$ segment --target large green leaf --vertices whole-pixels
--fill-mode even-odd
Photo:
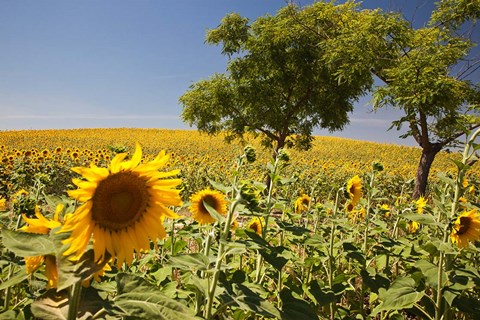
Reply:
[[[55,255],[56,250],[54,242],[49,236],[48,234],[40,234],[21,232],[2,229],[1,232],[2,234],[3,244],[6,248],[14,253],[18,256],[25,257],[38,256],[51,255]]]
[[[434,216],[429,214],[423,214],[409,213],[407,214],[402,214],[401,216],[406,219],[425,225],[437,225],[438,223],[436,221]]]
[[[407,309],[413,307],[414,304],[421,299],[425,292],[417,292],[415,288],[415,282],[412,278],[404,277],[398,277],[392,284],[388,290],[381,288],[379,290],[379,300],[382,302],[372,311],[372,317],[382,311],[397,310]]]
[[[54,288],[46,292],[33,302],[31,307],[33,315],[37,318],[47,320],[58,320],[67,319],[69,306],[69,295],[67,290],[57,291]],[[76,319],[91,319],[102,307],[106,307],[105,302],[100,297],[96,289],[90,287],[84,290],[78,309],[78,313]]]
[[[280,297],[282,301],[282,319],[287,320],[296,320],[300,319],[305,320],[317,320],[318,316],[309,303],[304,300],[293,297],[292,292],[291,294],[290,289],[284,288],[280,293]]]
[[[436,289],[438,285],[438,267],[432,263],[428,261],[424,260],[419,260],[415,263],[415,267],[419,269],[422,273],[428,286],[432,288]],[[442,279],[446,280],[446,273],[442,272],[443,274]]]
[[[239,307],[243,310],[252,312],[256,315],[260,315],[269,318],[273,318],[280,319],[281,315],[280,311],[271,303],[260,296],[259,293],[255,292],[246,286],[242,284],[232,283],[232,291],[227,293],[225,292],[221,295],[221,299],[225,305],[234,305]]]
[[[205,271],[209,269],[209,259],[202,253],[193,253],[191,254],[183,254],[172,256],[169,259],[167,265],[173,267],[179,268],[183,270],[188,270],[192,269],[196,270]]]
[[[114,305],[120,310],[115,313],[127,319],[147,319],[170,320],[175,320],[180,319],[184,320],[197,319],[194,315],[193,311],[183,304],[160,293],[159,288],[151,285],[145,280],[138,276],[130,274],[120,273],[117,277],[118,296],[114,300]]]

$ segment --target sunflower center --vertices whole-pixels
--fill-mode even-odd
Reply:
[[[457,229],[456,235],[461,235],[467,232],[470,226],[471,220],[469,217],[460,217],[460,223]]]
[[[140,218],[145,211],[149,201],[149,194],[145,179],[142,178],[130,171],[124,171],[109,176],[98,184],[92,199],[92,219],[99,225],[104,228],[111,230],[117,230],[131,226]]]

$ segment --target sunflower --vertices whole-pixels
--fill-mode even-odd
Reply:
[[[348,202],[345,207],[346,211],[349,213],[353,211],[355,206],[354,206],[352,202]]]
[[[214,209],[218,213],[221,215],[226,215],[227,211],[227,202],[225,199],[225,195],[220,192],[215,190],[206,189],[198,192],[192,195],[190,199],[191,203],[189,209],[192,213],[192,218],[196,221],[201,224],[209,224],[215,222],[215,218],[211,216],[209,212],[205,206],[207,204]]]
[[[2,211],[6,209],[7,208],[6,203],[6,199],[0,196],[0,211]]]
[[[417,198],[419,199],[415,202],[418,214],[422,214],[425,207],[426,207],[427,201],[424,197],[420,196],[422,197]]]
[[[415,202],[416,209],[418,214],[423,214],[424,208],[425,208],[427,204],[427,200],[423,197],[421,195]],[[410,221],[407,226],[407,231],[410,233],[414,233],[420,228],[420,224],[418,222],[414,221]]]
[[[347,182],[347,189],[346,189],[348,196],[353,204],[355,206],[359,201],[362,196],[362,182],[358,175],[356,175]]]
[[[255,233],[261,236],[262,235],[262,231],[265,223],[263,218],[255,217],[248,223],[247,228],[248,229],[253,230]]]
[[[388,218],[390,216],[391,210],[388,204],[383,204],[379,207],[379,211],[384,214],[385,218]]]
[[[311,199],[308,195],[304,194],[298,198],[297,199],[294,205],[295,213],[299,214],[309,210],[310,205],[311,203]]]
[[[35,208],[35,215],[36,219],[32,218],[28,218],[25,214],[22,214],[22,218],[28,224],[19,229],[25,232],[40,234],[48,234],[53,229],[61,226],[62,225],[59,219],[59,214],[63,209],[63,205],[58,205],[54,215],[53,220],[48,219],[42,215],[37,205]],[[25,257],[26,270],[29,275],[41,267],[45,261],[45,274],[47,278],[47,288],[53,288],[57,287],[58,273],[56,266],[56,258],[52,255],[48,255],[44,256],[39,256]]]
[[[468,246],[469,241],[475,241],[480,240],[480,214],[475,210],[469,210],[471,211],[466,211],[460,214],[453,225],[451,236],[452,243],[456,244],[458,247],[463,248]]]
[[[362,208],[358,210],[352,210],[350,213],[349,217],[352,223],[356,223],[361,220],[364,220],[365,218],[366,212],[365,208]]]
[[[410,233],[414,233],[419,229],[420,225],[418,222],[414,221],[410,221],[407,226],[407,231]]]
[[[126,153],[117,154],[110,163],[108,168],[101,168],[91,164],[89,168],[83,167],[75,167],[71,170],[81,175],[86,180],[76,179],[71,180],[80,188],[67,192],[71,197],[83,203],[66,222],[59,232],[71,232],[70,237],[63,241],[70,246],[63,255],[71,255],[70,260],[78,260],[85,251],[93,235],[94,260],[99,261],[107,256],[116,257],[118,267],[125,261],[130,266],[134,256],[134,251],[139,252],[150,248],[149,239],[154,240],[165,237],[166,233],[163,224],[164,217],[179,218],[176,214],[166,206],[178,206],[182,203],[177,186],[181,183],[181,179],[163,179],[178,174],[179,170],[164,172],[157,171],[170,159],[164,151],[160,152],[154,160],[141,164],[142,153],[141,146],[137,143],[135,151],[130,160],[124,161]]]

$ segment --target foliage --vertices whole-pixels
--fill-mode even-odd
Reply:
[[[248,148],[223,143],[221,138],[207,137],[187,131],[175,132],[152,130],[97,130],[66,130],[51,132],[5,132],[1,134],[4,156],[11,156],[14,142],[18,153],[11,161],[19,163],[25,159],[25,151],[36,151],[26,144],[35,141],[53,157],[40,160],[33,159],[26,165],[49,164],[65,161],[58,171],[49,173],[43,180],[45,184],[30,185],[22,180],[8,181],[13,187],[4,191],[6,201],[0,215],[2,230],[0,295],[3,307],[1,317],[8,318],[72,319],[77,318],[137,319],[142,318],[176,319],[180,316],[189,319],[216,318],[250,319],[305,319],[400,318],[477,319],[480,313],[474,302],[479,300],[480,275],[478,271],[479,235],[464,248],[457,247],[450,239],[452,224],[463,211],[478,210],[480,183],[475,155],[478,145],[472,140],[467,142],[463,154],[440,154],[452,163],[434,181],[427,203],[419,214],[418,204],[407,195],[405,182],[388,174],[388,170],[404,170],[401,160],[417,157],[413,148],[396,148],[391,145],[363,144],[364,153],[359,154],[369,166],[342,158],[359,149],[355,141],[338,139],[322,140],[306,153],[282,153],[273,161],[259,147],[260,143],[252,138]],[[213,207],[206,207],[217,221],[212,224],[200,225],[192,219],[187,201],[178,212],[182,217],[176,220],[166,219],[164,223],[168,236],[152,245],[150,250],[137,253],[132,265],[113,266],[95,281],[90,278],[105,266],[94,263],[92,250],[87,250],[80,261],[72,262],[61,255],[67,248],[60,242],[67,236],[53,230],[46,234],[24,233],[18,230],[24,223],[19,214],[29,206],[14,205],[29,198],[51,219],[58,203],[64,205],[60,219],[73,212],[77,205],[63,193],[54,195],[44,187],[59,173],[67,173],[70,167],[96,162],[101,167],[110,151],[98,152],[111,143],[96,136],[123,144],[131,151],[132,140],[141,139],[143,145],[155,155],[159,136],[169,136],[163,144],[176,147],[173,166],[189,172],[202,168],[191,183],[201,189],[207,187],[225,193],[229,208],[226,216],[217,213]],[[55,255],[58,274],[58,287],[46,290],[45,266],[27,276],[24,256]],[[361,178],[354,183],[363,190],[361,200],[350,209],[350,198],[345,189],[349,180],[357,175]],[[272,182],[267,190],[266,185],[255,180],[260,167],[269,174]],[[220,164],[230,175],[203,171],[207,166],[221,171]],[[83,147],[78,158],[69,156],[77,144]],[[297,211],[298,199],[308,199],[308,205]],[[5,162],[1,167],[14,176],[14,167]],[[249,229],[251,220],[261,224],[261,231]],[[197,190],[184,188],[184,198],[188,199]],[[410,234],[408,226],[414,220],[420,227]],[[327,160],[332,161],[330,170],[319,169]],[[311,171],[303,176],[298,175],[297,166]],[[411,168],[403,173],[407,177],[415,172],[413,162]],[[314,179],[320,174],[324,183],[317,184]],[[104,154],[96,160],[89,158],[91,154]],[[328,147],[333,154],[321,153]],[[61,146],[57,140],[60,135],[64,141]],[[32,139],[17,139],[18,134]],[[55,154],[56,145],[63,151]],[[72,188],[65,184],[57,189]],[[193,147],[198,143],[205,149]],[[24,192],[15,192],[21,186]]]
[[[304,149],[310,149],[313,129],[317,127],[326,128],[332,131],[342,129],[348,122],[348,112],[353,111],[353,103],[371,87],[373,80],[370,70],[377,58],[385,48],[370,32],[378,24],[389,26],[389,18],[372,11],[357,12],[358,6],[352,2],[336,5],[332,3],[317,2],[311,6],[300,9],[293,4],[280,9],[276,15],[260,17],[249,25],[248,19],[234,13],[225,16],[218,27],[207,32],[206,43],[222,46],[222,54],[227,55],[229,59],[226,73],[212,75],[209,79],[197,81],[179,100],[183,106],[182,118],[191,125],[195,125],[201,131],[214,134],[224,131],[228,133],[227,139],[241,137],[247,132],[260,133],[266,145],[275,144],[276,150],[291,145]],[[310,31],[319,29],[320,37]]]

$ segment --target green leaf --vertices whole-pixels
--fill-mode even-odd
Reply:
[[[318,320],[318,315],[309,304],[304,300],[293,297],[293,296],[289,289],[285,288],[280,292],[280,297],[282,301],[282,310],[285,315],[281,319],[288,320],[296,320],[300,319],[305,320]]]
[[[378,293],[381,288],[386,288],[388,287],[390,283],[389,279],[378,273],[374,273],[376,272],[374,271],[371,273],[364,269],[362,269],[360,273],[362,277],[362,279],[366,286],[368,286],[373,292]]]
[[[12,287],[16,285],[24,280],[28,278],[28,274],[27,274],[25,266],[22,266],[14,275],[7,280],[1,283],[0,286],[0,290],[3,290],[9,287]]]
[[[173,253],[171,254],[175,255],[182,251],[188,244],[188,242],[184,240],[180,239],[176,239],[174,244]]]
[[[23,257],[41,256],[48,255],[55,255],[56,250],[54,242],[49,236],[48,234],[40,234],[21,232],[2,229],[2,237],[4,246],[18,256]]]
[[[232,188],[226,186],[221,183],[218,182],[211,179],[208,179],[209,183],[211,184],[213,188],[220,191],[225,194],[226,194],[231,191]]]
[[[415,267],[419,269],[422,273],[425,278],[427,285],[431,287],[432,288],[436,289],[438,285],[438,267],[432,263],[428,261],[424,260],[419,260],[415,263]],[[443,272],[442,278],[446,280],[446,274],[447,273]]]
[[[202,253],[193,253],[191,254],[183,254],[172,256],[169,259],[167,263],[168,266],[176,267],[184,270],[188,270],[192,269],[197,270],[204,271],[209,269],[209,259]]]
[[[58,320],[67,319],[69,304],[69,295],[67,290],[57,291],[54,289],[49,290],[32,303],[31,308],[33,315],[37,318],[47,320]],[[78,309],[78,313],[76,319],[91,319],[94,314],[104,307],[108,308],[104,302],[100,297],[96,289],[90,287],[84,290]]]
[[[246,252],[246,245],[243,243],[227,241],[224,242],[226,249],[225,256],[228,255],[240,255]]]
[[[337,300],[335,293],[332,290],[328,289],[322,290],[317,281],[312,281],[307,285],[303,284],[303,289],[306,295],[319,306],[325,306]]]
[[[183,319],[181,320],[200,319],[194,316],[194,312],[183,304],[160,293],[159,288],[152,286],[145,280],[138,276],[124,273],[117,274],[117,283],[119,295],[114,300],[114,306],[119,309],[115,313],[127,319],[147,319],[174,320]]]
[[[241,284],[233,283],[232,286],[232,292],[227,294],[227,293],[222,294],[221,298],[224,304],[229,305],[234,304],[239,307],[243,310],[252,312],[256,315],[260,315],[269,318],[273,318],[280,319],[281,315],[280,311],[271,303],[260,296],[259,293],[255,292],[246,286]]]
[[[280,229],[290,232],[296,236],[301,236],[305,234],[310,234],[311,232],[311,230],[305,228],[300,226],[289,223],[285,221],[277,221],[277,225],[281,228]]]
[[[435,219],[435,217],[429,214],[421,214],[410,213],[406,214],[402,214],[401,216],[406,219],[417,222],[424,225],[436,225],[438,224]]]
[[[56,259],[58,270],[58,283],[57,288],[59,291],[67,288],[80,281],[86,280],[89,277],[95,273],[103,269],[103,268],[109,259],[107,256],[102,263],[98,264],[94,262],[94,253],[93,249],[89,249],[89,250],[85,252],[79,260],[74,262],[69,260],[68,257],[64,256],[61,252],[57,255]]]
[[[280,271],[285,265],[288,261],[288,259],[281,255],[283,251],[286,248],[282,247],[275,247],[269,250],[267,249],[260,249],[259,252],[265,260],[267,262],[271,264],[275,269]]]
[[[225,221],[225,216],[222,215],[217,212],[214,207],[213,207],[208,203],[206,201],[202,201],[202,202],[204,206],[213,218],[221,223],[224,223]]]
[[[404,277],[399,277],[392,283],[391,287],[387,290],[383,289],[383,288],[379,290],[379,299],[381,302],[372,312],[372,317],[382,311],[397,310],[407,309],[413,307],[414,304],[421,299],[425,292],[417,292],[415,288],[415,282],[412,278]]]

